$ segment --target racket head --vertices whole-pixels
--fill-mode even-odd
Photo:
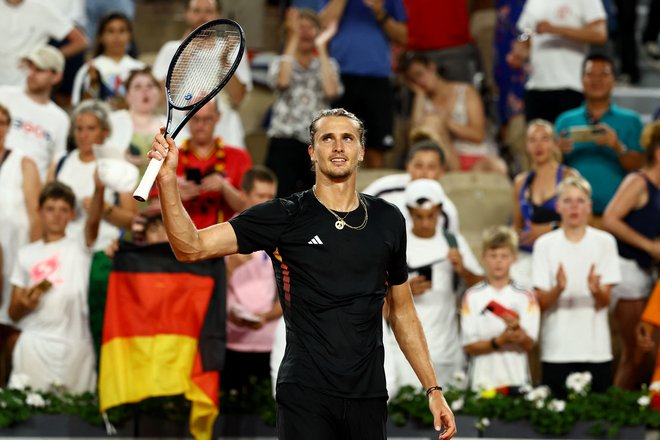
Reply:
[[[242,58],[245,47],[245,38],[243,30],[237,22],[229,19],[216,19],[203,24],[191,32],[181,43],[171,61],[166,78],[166,95],[169,107],[184,111],[199,108],[214,97],[226,84],[235,72]]]

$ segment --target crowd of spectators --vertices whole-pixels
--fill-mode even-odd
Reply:
[[[614,385],[632,389],[651,378],[645,369],[650,342],[641,316],[657,278],[660,259],[660,121],[613,103],[618,64],[632,83],[639,82],[639,72],[626,45],[636,47],[627,0],[618,2],[623,49],[621,63],[611,55],[609,23],[617,18],[607,0],[501,0],[477,3],[496,12],[492,60],[477,56],[478,73],[493,72],[493,77],[481,82],[469,62],[475,54],[467,0],[293,0],[281,9],[281,53],[271,60],[266,81],[275,99],[268,114],[266,167],[253,162],[238,109],[253,88],[250,58],[247,54],[223,91],[195,114],[179,136],[179,189],[186,208],[198,229],[223,222],[255,203],[309,189],[313,181],[308,150],[310,121],[318,111],[335,106],[352,111],[366,123],[367,135],[364,168],[384,168],[393,151],[405,150],[405,169],[369,183],[364,192],[388,200],[400,209],[408,225],[408,260],[411,288],[441,383],[451,383],[455,371],[467,371],[473,389],[531,384],[528,353],[540,345],[541,381],[561,396],[565,377],[573,371],[591,371],[595,391]],[[5,385],[13,372],[28,373],[35,388],[55,383],[77,392],[94,389],[107,286],[117,240],[132,240],[143,244],[166,239],[158,219],[158,192],[153,188],[150,203],[137,204],[131,194],[144,171],[152,137],[163,123],[164,85],[168,64],[180,41],[163,41],[152,67],[140,59],[133,29],[138,21],[134,2],[0,0],[0,121],[0,387]],[[249,391],[249,375],[267,379],[273,344],[281,350],[283,334],[276,335],[276,321],[281,315],[271,268],[263,254],[227,257],[228,350],[224,390]],[[511,182],[513,203],[511,223],[486,231],[481,254],[477,257],[461,233],[458,209],[440,185],[446,173],[496,173]],[[228,13],[217,0],[188,0],[183,37],[200,24]],[[416,384],[415,377],[394,345],[388,385]],[[251,49],[265,45],[260,25],[267,1],[249,2],[259,11],[245,23]],[[641,42],[647,57],[659,59],[657,32],[650,17]],[[610,312],[621,343],[618,365],[611,338]]]

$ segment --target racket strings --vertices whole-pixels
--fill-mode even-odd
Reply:
[[[171,71],[169,82],[169,99],[174,107],[187,107],[196,104],[222,83],[229,73],[239,54],[241,39],[240,32],[235,28],[224,25],[219,25],[201,31],[190,40],[188,45],[182,50]]]

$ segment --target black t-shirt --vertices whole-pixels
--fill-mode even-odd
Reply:
[[[247,210],[230,221],[238,240],[239,252],[244,254],[264,249],[272,259],[287,329],[287,341],[285,355],[279,370],[278,383],[296,383],[314,388],[320,392],[339,397],[360,398],[387,396],[384,371],[384,353],[382,341],[382,307],[388,286],[403,284],[407,278],[405,221],[397,208],[383,200],[362,194],[370,217],[366,227],[359,231],[347,228],[338,231],[334,225],[336,220],[309,190],[285,198],[263,203]],[[355,226],[360,225],[365,217],[361,206],[346,216],[346,223]]]

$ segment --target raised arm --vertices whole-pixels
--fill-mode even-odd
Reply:
[[[343,16],[346,5],[348,0],[330,0],[326,5],[319,13],[319,17],[324,29],[328,26],[330,22],[335,21],[339,22]]]
[[[38,204],[39,194],[41,193],[42,185],[37,167],[33,160],[27,157],[23,157],[21,161],[21,165],[23,177],[23,183],[22,187],[23,195],[28,216],[29,226],[30,241],[38,240],[42,235],[42,227],[38,212]]]
[[[389,306],[389,321],[399,346],[422,384],[423,388],[427,390],[438,385],[437,379],[432,365],[424,332],[415,309],[409,284],[405,282],[404,284],[392,286],[387,294],[387,302]],[[456,432],[454,416],[445,399],[441,390],[433,390],[429,395],[429,407],[434,417],[434,427],[439,432],[443,426],[445,431],[440,434],[439,438],[443,440],[452,438]]]
[[[237,238],[231,225],[227,222],[209,227],[200,231],[196,228],[182,204],[177,183],[176,171],[178,160],[178,150],[173,140],[168,136],[166,140],[162,134],[157,134],[148,157],[160,160],[166,158],[157,178],[157,182],[163,218],[169,241],[175,255],[180,261],[194,261],[233,254],[238,251]]]

